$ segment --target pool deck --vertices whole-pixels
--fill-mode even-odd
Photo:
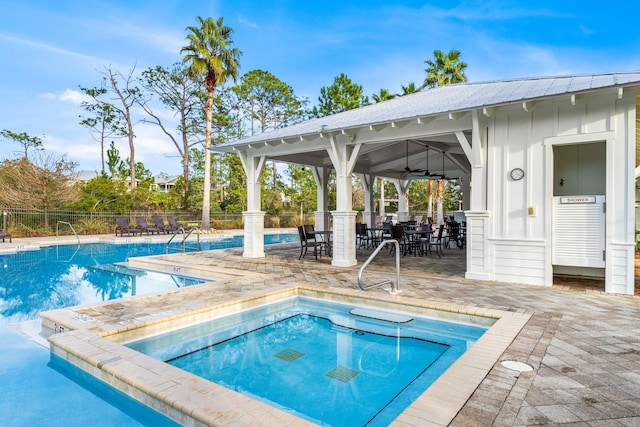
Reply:
[[[529,318],[514,339],[505,345],[498,357],[450,420],[445,423],[437,421],[439,408],[421,407],[409,417],[396,420],[395,425],[512,426],[547,425],[576,426],[640,426],[640,297],[606,294],[600,289],[578,284],[544,287],[464,279],[465,250],[447,249],[444,258],[407,256],[401,259],[401,294],[393,297],[379,287],[365,292],[357,290],[357,270],[372,251],[358,251],[358,267],[331,267],[329,256],[314,261],[312,254],[298,261],[299,243],[265,247],[266,258],[243,258],[241,248],[186,254],[178,254],[155,257],[160,264],[225,272],[231,277],[217,284],[207,285],[207,300],[193,287],[166,295],[156,295],[94,305],[71,310],[77,315],[71,328],[81,328],[86,316],[99,323],[98,330],[106,331],[139,321],[148,321],[212,304],[244,298],[297,286],[365,294],[379,299],[410,300],[443,307],[476,307],[479,312],[507,312]],[[395,260],[382,253],[367,270],[365,280],[375,281],[382,277],[392,277]],[[295,418],[264,417],[255,422],[251,425],[310,425]],[[442,406],[465,395],[454,385],[446,384],[439,389]],[[500,362],[508,360],[523,362],[533,367],[533,371],[523,373],[505,368]],[[247,418],[237,418],[235,425],[246,425]],[[254,406],[246,411],[254,415],[262,410]],[[86,334],[97,331],[92,329],[78,332]]]

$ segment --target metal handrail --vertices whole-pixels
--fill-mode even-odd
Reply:
[[[196,236],[197,237],[195,250],[199,252],[200,250],[200,232],[199,234],[200,229],[197,227],[192,227],[190,231],[183,237],[181,244],[181,252],[186,252],[187,244],[186,246],[187,240],[193,232],[193,231],[197,231]]]
[[[69,226],[73,233],[76,237],[78,242],[78,244],[80,244],[80,240],[79,237],[71,223],[63,221],[57,221],[56,228],[56,238],[58,237],[59,225],[60,223],[65,224]]]
[[[365,262],[358,272],[358,285],[361,290],[365,290],[385,284],[390,283],[391,285],[389,292],[393,294],[400,292],[399,286],[400,284],[400,249],[398,241],[394,239],[390,239],[388,240],[383,240],[381,243]],[[395,287],[391,280],[385,280],[381,282],[366,286],[366,287],[362,285],[362,275],[365,269],[380,251],[389,243],[394,244],[395,248],[396,262],[396,278]]]
[[[187,239],[189,238],[194,231],[197,231],[196,251],[200,251],[200,236],[198,227],[192,227],[187,234],[183,227],[179,227],[173,235],[165,245],[165,253],[168,254],[169,252],[170,243],[173,241],[178,234],[182,234],[182,239],[179,246],[179,251],[182,253],[186,252],[187,245],[186,244]]]

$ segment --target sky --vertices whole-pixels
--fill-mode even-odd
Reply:
[[[0,129],[41,137],[46,153],[62,155],[78,164],[77,170],[101,171],[100,145],[80,123],[82,96],[79,87],[98,87],[106,67],[127,74],[133,70],[134,75],[158,65],[168,68],[183,60],[179,50],[186,45],[186,27],[198,25],[197,17],[224,18],[224,23],[233,29],[232,40],[241,53],[239,75],[258,69],[268,71],[293,88],[296,95],[309,98],[309,106],[316,105],[322,87],[330,86],[340,73],[344,73],[355,83],[361,85],[369,97],[384,87],[395,94],[412,81],[419,85],[425,80],[425,61],[433,58],[433,50],[459,50],[467,68],[465,73],[469,82],[563,75],[640,71],[640,33],[637,20],[638,0],[621,0],[610,4],[591,0],[479,1],[343,1],[155,0],[19,0],[0,0]],[[176,148],[155,126],[136,124],[136,161],[141,161],[153,173],[181,174],[180,161]],[[0,160],[20,157],[22,146],[10,140],[0,138]],[[115,140],[123,159],[129,155],[127,140]]]

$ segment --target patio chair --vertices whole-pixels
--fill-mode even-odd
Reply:
[[[135,219],[137,226],[137,228],[142,232],[146,232],[148,236],[149,234],[153,235],[155,233],[160,234],[160,228],[156,227],[151,227],[147,222],[146,218],[142,216],[136,216]]]
[[[169,226],[171,229],[175,229],[174,233],[176,232],[180,232],[184,233],[184,229],[178,222],[175,216],[173,215],[167,215],[167,219]]]
[[[314,239],[308,239],[306,230],[302,225],[297,227],[300,240],[301,248],[299,259],[300,259],[307,254],[308,248],[312,247],[314,252],[315,259],[317,260],[319,252],[322,257],[322,242],[317,241]]]
[[[115,233],[117,237],[119,232],[121,237],[126,233],[128,235],[132,235],[141,234],[141,230],[136,227],[132,227],[124,216],[116,216],[116,226]]]
[[[163,218],[158,215],[152,215],[152,219],[154,223],[155,227],[159,228],[162,232],[167,233],[175,233],[178,229],[178,227],[174,227],[169,224],[169,225],[165,224]]]
[[[395,239],[398,242],[402,255],[405,256],[411,246],[411,242],[407,238],[407,237],[404,233],[404,228],[401,224],[397,224],[391,227],[391,239]],[[395,245],[391,245],[390,252],[388,253],[393,254],[395,251]]]
[[[463,242],[462,240],[460,223],[456,222],[450,222],[448,225],[447,242],[446,246],[450,249],[451,242],[455,242],[461,251],[463,247]]]
[[[372,238],[369,234],[369,232],[366,224],[357,222],[356,225],[356,243],[359,248],[369,248],[372,244]]]
[[[439,257],[444,256],[443,249],[445,237],[443,236],[444,228],[444,224],[441,224],[438,229],[436,236],[431,236],[427,243],[427,247],[428,251],[432,251],[431,250],[434,246]]]
[[[0,238],[2,238],[2,242],[5,242],[5,238],[9,238],[10,243],[12,242],[12,238],[11,234],[6,232],[6,230],[2,230],[1,232],[0,230]]]

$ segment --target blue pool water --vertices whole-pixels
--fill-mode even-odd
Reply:
[[[363,310],[376,318],[364,317],[352,306],[299,297],[173,332],[129,343],[130,347],[229,388],[288,411],[318,424],[330,426],[387,426],[486,331],[488,327],[411,316],[387,319],[379,311]]]
[[[125,261],[130,257],[164,253],[164,244],[99,244],[53,246],[34,251],[23,251],[13,254],[0,254],[2,277],[0,281],[0,420],[0,426],[30,426],[69,427],[94,425],[119,427],[126,426],[177,426],[172,421],[147,408],[50,355],[49,351],[13,331],[9,325],[36,319],[40,311],[131,295],[133,289],[130,276],[108,272],[110,264]],[[177,276],[159,275],[147,272],[148,276],[136,276],[136,291],[141,294],[148,285],[172,288],[192,284],[192,279]],[[203,243],[203,250],[242,246],[242,236]],[[265,235],[265,244],[298,241],[295,234]]]
[[[2,279],[0,283],[0,323],[15,323],[38,318],[39,312],[153,292],[170,290],[204,282],[200,280],[181,276],[138,270],[129,269],[116,264],[123,262],[132,257],[165,254],[165,244],[134,243],[128,244],[116,244],[97,243],[93,244],[49,246],[33,251],[22,251],[12,254],[0,254],[0,268],[2,268]],[[237,236],[217,240],[201,242],[201,250],[210,250],[242,246],[243,236]],[[265,245],[297,240],[297,235],[287,234],[265,234]]]

